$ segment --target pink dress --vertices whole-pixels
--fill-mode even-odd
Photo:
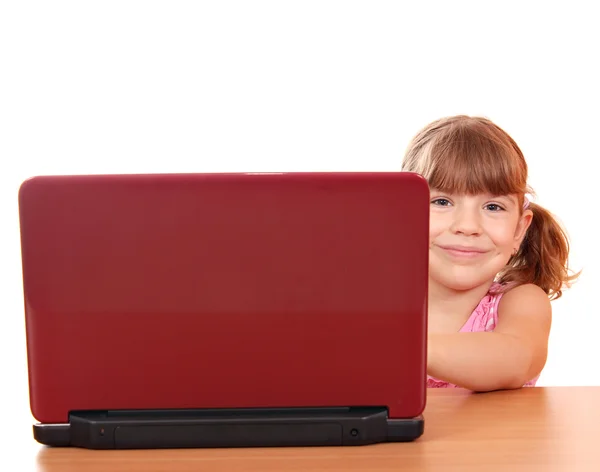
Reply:
[[[490,288],[487,294],[480,302],[461,329],[460,332],[491,332],[495,329],[498,319],[498,306],[501,298],[504,292],[500,290],[501,285],[495,282]],[[458,388],[457,386],[448,382],[439,380],[428,375],[427,384],[427,388]],[[539,376],[538,376],[523,385],[526,387],[535,386]]]

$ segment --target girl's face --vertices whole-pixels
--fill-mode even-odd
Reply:
[[[467,195],[450,194],[431,189],[430,212],[430,282],[454,290],[467,290],[490,282],[507,263],[515,249],[519,247],[531,222],[532,214],[531,210],[525,210],[521,215],[517,196]]]

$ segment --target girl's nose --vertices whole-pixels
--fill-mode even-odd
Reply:
[[[476,235],[481,233],[481,228],[480,215],[476,208],[471,208],[460,206],[453,213],[454,216],[451,227],[451,231],[455,233],[467,235]]]

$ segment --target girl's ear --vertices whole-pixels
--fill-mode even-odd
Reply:
[[[532,221],[533,213],[530,209],[526,209],[520,217],[517,226],[515,234],[515,242],[519,245],[521,244]]]

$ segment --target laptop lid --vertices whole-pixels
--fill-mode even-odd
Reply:
[[[63,425],[63,433],[79,413],[118,415],[123,412],[246,411],[316,411],[348,413],[348,408],[381,408],[388,420],[415,420],[425,407],[429,190],[424,179],[414,173],[396,173],[184,174],[140,175],[40,176],[23,182],[19,196],[24,292],[31,410],[40,425]],[[118,420],[110,434],[114,445]]]

